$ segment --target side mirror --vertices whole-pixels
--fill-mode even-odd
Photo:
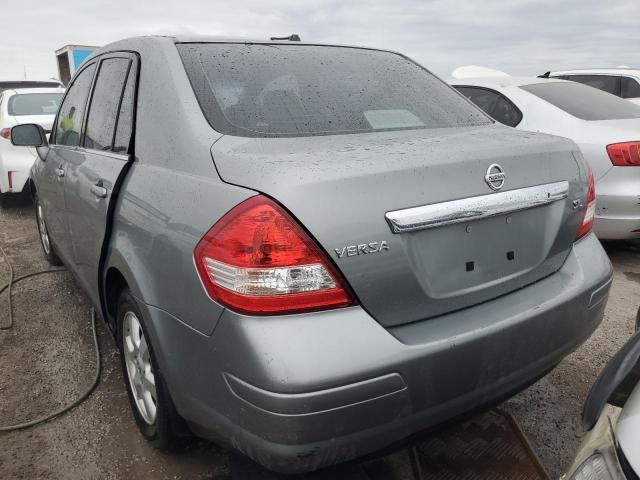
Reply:
[[[11,130],[11,143],[16,146],[35,147],[42,147],[48,145],[46,134],[42,126],[35,124],[22,124],[14,126]]]
[[[583,425],[586,431],[593,429],[604,407],[608,403],[614,406],[622,408],[635,387],[640,381],[640,332],[636,332],[614,356],[599,376],[588,395],[583,411]]]

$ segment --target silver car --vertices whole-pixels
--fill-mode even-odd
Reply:
[[[96,52],[76,75],[59,110],[49,144],[37,125],[13,127],[12,142],[38,147],[39,157],[31,173],[42,246],[51,263],[61,261],[73,272],[117,339],[133,414],[143,435],[160,448],[170,445],[177,434],[191,432],[231,446],[271,469],[287,473],[313,470],[367,454],[475,408],[496,403],[543,376],[590,335],[603,318],[613,267],[592,232],[594,181],[575,143],[558,137],[520,132],[498,125],[434,75],[402,55],[382,50],[281,41],[259,42],[189,38],[149,37],[119,41]]]

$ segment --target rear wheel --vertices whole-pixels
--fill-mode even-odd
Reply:
[[[55,266],[59,266],[63,264],[55,251],[55,249],[50,239],[43,211],[42,205],[37,195],[35,198],[36,212],[36,216],[39,235],[42,247],[46,258],[50,265]]]
[[[123,374],[132,410],[137,426],[144,437],[157,448],[167,449],[175,445],[176,436],[172,428],[179,420],[172,402],[161,376],[144,322],[141,312],[136,301],[126,288],[119,297],[117,313],[118,325],[118,340]]]

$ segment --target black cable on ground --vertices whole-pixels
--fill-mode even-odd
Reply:
[[[0,247],[0,253],[4,258],[8,266],[9,270],[9,281],[7,285],[0,290],[0,294],[9,287],[8,309],[9,311],[9,321],[8,325],[0,326],[0,330],[7,330],[13,327],[13,315],[12,300],[11,291],[14,281],[14,270],[12,265],[8,256],[2,247]]]
[[[81,403],[92,393],[99,383],[101,370],[101,362],[96,323],[96,317],[95,310],[92,309],[92,329],[95,352],[95,374],[92,384],[78,398],[69,404],[57,410],[42,417],[33,420],[18,424],[5,426],[0,425],[0,432],[6,432],[24,429],[46,422],[73,409]],[[9,258],[4,249],[0,246],[0,253],[6,261],[9,268],[9,282],[0,289],[0,294],[8,290],[9,324],[0,327],[0,330],[7,330],[13,327],[13,304],[12,306],[13,285],[21,281],[38,275],[66,271],[62,269],[45,270],[28,274],[15,278],[14,270]]]

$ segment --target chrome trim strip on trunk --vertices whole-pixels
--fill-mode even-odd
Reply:
[[[385,217],[390,226],[393,233],[401,233],[422,230],[498,216],[550,204],[568,197],[569,183],[564,181],[541,185],[451,201],[386,212]]]

